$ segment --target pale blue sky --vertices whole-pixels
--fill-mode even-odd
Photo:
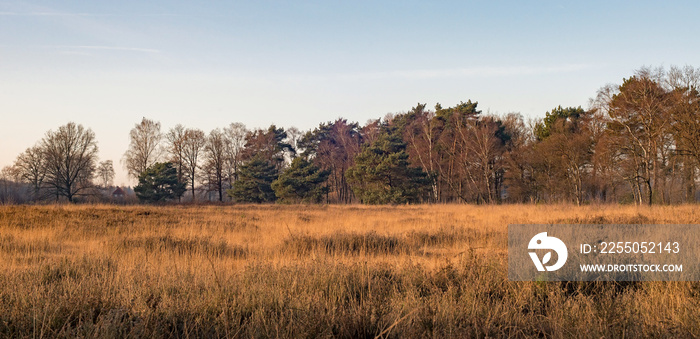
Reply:
[[[406,111],[418,102],[450,106],[469,99],[479,102],[480,109],[493,113],[521,112],[527,118],[541,117],[554,106],[585,106],[598,88],[608,83],[618,83],[641,66],[700,65],[697,16],[700,6],[696,1],[442,1],[249,1],[0,1],[0,167],[10,165],[18,154],[39,140],[45,132],[72,120],[94,130],[98,137],[101,160],[114,160],[118,184],[127,182],[120,160],[127,146],[129,130],[144,116],[162,122],[165,131],[178,123],[208,131],[238,121],[250,127],[282,126],[308,129],[341,116],[362,123],[389,113]]]

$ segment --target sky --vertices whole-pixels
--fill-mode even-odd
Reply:
[[[432,107],[438,102],[445,107],[472,99],[484,113],[501,114],[520,112],[526,119],[539,118],[556,106],[586,106],[599,88],[610,83],[619,84],[642,66],[700,65],[699,27],[696,20],[700,5],[698,1],[362,1],[175,1],[171,0],[137,1],[0,1],[0,167],[11,165],[17,155],[40,140],[46,132],[72,121],[95,131],[102,160],[113,160],[117,174],[115,184],[136,184],[127,177],[121,161],[128,146],[129,130],[144,117],[161,122],[163,132],[178,124],[209,131],[238,121],[253,129],[273,124],[306,130],[341,117],[362,124],[390,113],[405,112],[420,102]]]

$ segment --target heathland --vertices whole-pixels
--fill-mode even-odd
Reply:
[[[0,206],[0,337],[370,337],[695,337],[700,336],[700,282],[649,282],[627,283],[603,282],[512,282],[507,279],[507,224],[524,223],[700,223],[700,209],[693,205],[640,207],[636,206],[510,205],[320,206],[278,205],[130,206],[98,205],[51,205],[43,206]]]

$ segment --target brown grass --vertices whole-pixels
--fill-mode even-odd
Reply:
[[[63,206],[0,206],[0,337],[236,337],[504,337],[700,337],[700,284],[692,282],[616,283],[547,283],[507,281],[507,224],[520,223],[700,223],[700,210],[695,206],[654,207],[614,206],[477,206],[455,205],[378,207],[356,206],[274,206],[116,207],[107,205]]]

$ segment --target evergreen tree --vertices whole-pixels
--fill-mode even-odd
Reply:
[[[156,163],[144,171],[139,177],[139,183],[134,189],[139,200],[146,202],[163,202],[169,200],[175,199],[183,195],[186,189],[186,183],[178,181],[178,173],[173,164],[169,163]]]
[[[559,106],[546,113],[545,118],[534,126],[534,133],[537,139],[541,141],[549,137],[553,133],[555,129],[561,129],[566,128],[570,132],[574,132],[578,129],[579,121],[588,114],[580,107],[571,107],[563,108]],[[562,126],[555,126],[558,124]]]
[[[355,159],[355,165],[347,170],[346,176],[357,197],[364,203],[375,204],[400,203],[412,203],[419,202],[429,190],[429,181],[426,173],[419,168],[409,166],[408,155],[405,150],[406,146],[397,133],[390,133],[385,131],[370,145],[365,147]]]
[[[345,176],[345,172],[353,164],[355,156],[360,153],[364,137],[361,129],[358,123],[349,123],[344,119],[339,119],[334,122],[324,123],[312,131],[307,132],[300,140],[298,146],[305,151],[301,154],[309,159],[320,168],[330,171],[328,183],[329,191],[327,197],[329,202],[349,203],[353,201],[354,197]]]
[[[321,201],[324,194],[328,193],[328,187],[324,184],[328,178],[330,171],[320,169],[311,162],[304,158],[298,157],[293,160],[289,168],[272,183],[272,187],[277,197],[281,199],[281,202],[290,203],[301,202],[310,203],[317,203]]]
[[[293,156],[297,153],[292,146],[285,141],[288,136],[283,128],[278,128],[273,124],[266,130],[259,129],[247,135],[245,145],[241,155],[245,160],[249,160],[257,156],[276,166],[278,170],[283,169],[285,162],[285,154]]]
[[[277,168],[272,164],[264,159],[260,156],[256,156],[241,166],[239,173],[239,179],[234,183],[232,188],[227,191],[228,195],[233,198],[235,202],[246,202],[259,203],[275,201],[277,197],[271,186],[272,182],[277,179],[278,175]]]

